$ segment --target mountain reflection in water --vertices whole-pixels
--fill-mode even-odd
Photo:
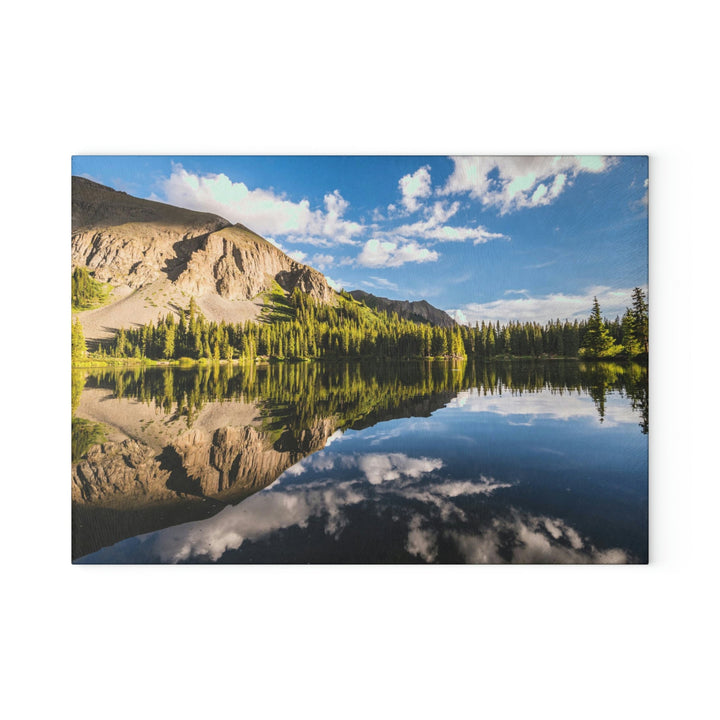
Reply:
[[[73,374],[73,558],[85,562],[433,562],[512,563],[647,562],[647,370],[641,366],[547,361],[486,364],[459,363],[222,365],[197,368],[155,368]]]

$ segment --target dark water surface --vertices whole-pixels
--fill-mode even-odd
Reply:
[[[641,366],[565,361],[515,361],[506,363],[294,364],[176,368],[77,373],[73,377],[72,545],[74,562],[91,563],[644,563],[648,559],[647,370]]]

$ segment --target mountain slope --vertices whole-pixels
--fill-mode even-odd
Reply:
[[[390,313],[395,313],[400,317],[417,322],[425,323],[442,327],[451,327],[455,325],[455,321],[445,312],[431,305],[426,301],[400,301],[376,296],[361,290],[354,290],[349,293],[355,299],[363,302],[371,308]]]
[[[131,196],[82,178],[72,177],[72,267],[87,266],[99,281],[110,283],[115,288],[108,306],[79,314],[87,338],[92,341],[111,336],[119,328],[151,322],[188,304],[190,295],[194,295],[200,308],[210,320],[237,322],[257,318],[263,306],[262,295],[270,290],[276,281],[287,293],[298,288],[324,303],[332,303],[336,295],[320,272],[293,260],[265,239],[240,224],[234,225],[217,215],[197,212]]]

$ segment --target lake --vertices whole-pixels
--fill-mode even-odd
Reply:
[[[647,563],[648,559],[648,369],[634,364],[515,360],[490,364],[435,362],[236,365],[85,371],[73,372],[72,479],[72,555],[75,563]]]

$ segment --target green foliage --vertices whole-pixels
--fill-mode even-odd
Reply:
[[[263,320],[270,323],[290,321],[294,318],[294,307],[292,303],[292,298],[297,294],[303,294],[297,289],[295,290],[292,297],[288,298],[283,290],[277,282],[273,280],[271,289],[265,296],[265,305],[263,309]]]
[[[85,372],[73,368],[71,375],[71,409],[72,415],[74,415],[86,382],[86,376]]]
[[[75,318],[72,324],[71,339],[71,358],[73,363],[83,360],[86,355],[86,344],[83,331],[82,326],[78,318]]]
[[[615,342],[604,322],[601,315],[600,308],[597,298],[594,298],[591,314],[584,337],[581,356],[589,358],[612,358],[617,356],[623,352],[623,348]]]
[[[495,362],[450,361],[441,363],[415,362],[248,363],[237,365],[207,364],[192,368],[148,368],[137,366],[130,368],[97,370],[88,375],[88,385],[110,388],[116,397],[133,398],[143,403],[153,403],[167,414],[185,418],[189,428],[207,403],[236,399],[257,405],[266,431],[279,433],[285,429],[304,431],[316,425],[317,419],[331,416],[339,419],[340,427],[365,427],[381,419],[385,410],[395,411],[399,404],[427,398],[429,394],[438,393],[444,405],[449,395],[471,387],[489,396],[508,391],[530,393],[551,389],[561,393],[590,392],[600,416],[604,418],[606,394],[622,389],[641,413],[643,432],[647,429],[647,368],[636,364],[586,363],[554,361],[514,360]]]
[[[638,335],[635,317],[633,313],[628,310],[623,317],[622,322],[622,343],[626,354],[630,357],[635,357],[641,353],[641,346],[638,340]]]
[[[335,306],[323,304],[297,289],[287,297],[277,283],[269,295],[269,303],[260,322],[230,323],[209,322],[198,309],[193,298],[177,322],[171,314],[157,323],[131,329],[121,329],[106,351],[116,357],[174,360],[183,357],[217,363],[222,360],[252,361],[256,359],[287,360],[362,358],[406,359],[411,358],[460,358],[491,360],[496,357],[561,357],[612,358],[622,354],[624,333],[634,331],[635,326],[626,319],[609,322],[602,319],[597,301],[589,321],[552,321],[545,324],[512,322],[503,325],[483,322],[473,328],[460,325],[446,328],[419,323],[373,309],[349,296],[339,295]]]
[[[633,308],[627,312],[632,315],[634,328],[633,329],[633,336],[639,347],[641,352],[647,354],[649,349],[649,319],[648,306],[646,297],[641,288],[637,287],[633,291]]]
[[[80,418],[72,417],[71,446],[71,456],[73,464],[78,462],[87,452],[92,446],[106,441],[107,437],[105,429],[103,425]]]
[[[85,267],[76,267],[72,274],[71,287],[71,291],[72,311],[78,311],[87,310],[102,305],[107,301],[111,289],[110,285],[96,281]]]

